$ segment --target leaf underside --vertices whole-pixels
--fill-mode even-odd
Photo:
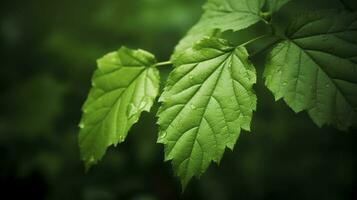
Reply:
[[[123,47],[117,51],[109,54],[98,60],[98,68],[94,73],[92,80],[92,87],[85,103],[82,109],[83,113],[80,125],[79,144],[82,158],[85,162],[87,169],[92,165],[98,162],[103,156],[108,147],[124,141],[131,126],[138,121],[142,111],[149,111],[158,93],[159,87],[159,74],[158,70],[152,67],[156,62],[154,56],[147,52],[142,50],[133,50]]]
[[[256,80],[255,70],[248,60],[247,51],[242,47],[235,48],[229,45],[227,41],[215,38],[205,38],[176,57],[174,61],[175,68],[170,74],[165,88],[160,100],[162,104],[158,113],[160,130],[158,142],[165,145],[165,160],[171,160],[176,173],[181,179],[184,188],[193,176],[200,176],[207,168],[211,161],[219,162],[226,147],[232,149],[240,133],[241,129],[250,130],[250,125],[252,114],[256,107],[256,97],[252,88]]]
[[[273,92],[276,100],[283,98],[286,103],[296,112],[306,110],[314,122],[319,126],[326,124],[333,124],[342,130],[346,130],[356,121],[357,101],[357,13],[337,13],[311,13],[297,19],[286,31],[286,35],[289,39],[283,41],[277,44],[268,57],[264,74],[266,86]]]

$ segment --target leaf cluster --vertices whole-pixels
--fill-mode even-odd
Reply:
[[[82,158],[88,168],[102,158],[108,147],[124,141],[130,129],[138,120],[143,111],[149,112],[159,93],[160,77],[158,68],[162,66],[174,65],[159,99],[161,105],[157,114],[159,129],[158,143],[165,144],[165,160],[171,161],[176,174],[180,177],[184,188],[193,176],[199,177],[208,167],[211,162],[219,163],[226,148],[233,149],[241,131],[250,131],[252,116],[256,108],[257,98],[254,89],[257,77],[255,68],[251,61],[255,57],[246,49],[247,45],[260,42],[265,38],[278,38],[261,50],[267,51],[264,73],[265,84],[277,100],[282,99],[295,112],[306,111],[314,122],[319,126],[330,124],[342,130],[347,130],[357,122],[357,13],[352,11],[319,11],[303,13],[284,26],[275,20],[275,15],[290,0],[208,0],[203,7],[204,12],[197,24],[193,26],[175,48],[174,52],[169,61],[157,62],[153,55],[143,50],[133,50],[123,47],[116,51],[108,54],[98,60],[98,67],[93,76],[91,89],[82,110],[83,114],[80,126],[79,142]],[[221,35],[228,31],[238,32],[260,22],[269,28],[269,32],[242,44],[234,45]]]

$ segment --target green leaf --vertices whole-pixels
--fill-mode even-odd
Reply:
[[[133,124],[137,122],[142,111],[149,111],[158,93],[159,87],[159,73],[157,69],[153,67],[156,61],[153,55],[143,50],[133,50],[123,47],[117,51],[110,53],[98,60],[98,68],[95,72],[92,79],[92,87],[88,97],[83,107],[83,114],[80,126],[79,142],[82,159],[85,161],[87,169],[92,165],[98,162],[104,155],[107,147],[123,142],[126,137],[129,130]]]
[[[199,24],[202,29],[206,29],[207,26],[210,29],[218,29],[222,31],[230,30],[237,31],[248,27],[256,23],[262,19],[260,14],[265,2],[264,0],[209,0],[203,7],[205,11]]]
[[[188,32],[184,38],[182,38],[176,46],[173,54],[170,60],[171,60],[175,59],[175,55],[176,56],[180,53],[191,47],[197,42],[204,38],[205,37],[219,37],[220,35],[220,31],[217,29],[212,29],[202,30],[199,25],[199,23],[195,25],[188,31]]]
[[[264,75],[266,79],[265,83],[275,96],[276,100],[283,98],[286,103],[296,112],[307,110],[314,122],[319,126],[326,124],[333,124],[344,131],[349,128],[356,119],[357,97],[357,13],[344,13],[340,14],[322,13],[314,13],[298,18],[287,30],[286,35],[287,39],[277,44],[268,57]]]
[[[203,7],[205,11],[198,23],[192,27],[183,39],[179,43],[175,48],[174,55],[172,58],[181,52],[190,47],[191,47],[198,41],[205,37],[217,37],[219,32],[223,32],[229,30],[237,31],[248,27],[256,23],[262,19],[260,15],[260,11],[264,4],[264,0],[209,0]]]
[[[165,160],[171,160],[176,173],[181,179],[184,188],[193,176],[200,176],[207,168],[211,161],[219,162],[226,147],[232,149],[242,129],[249,131],[252,114],[256,107],[256,97],[253,90],[253,85],[256,81],[256,75],[255,70],[248,60],[248,53],[244,47],[232,47],[227,41],[215,38],[204,38],[193,47],[188,49],[179,55],[173,60],[175,68],[170,74],[164,91],[159,100],[163,103],[158,112],[160,129],[158,142],[165,145]]]
[[[204,37],[218,37],[220,32],[228,31],[229,30],[238,31],[247,28],[264,19],[261,14],[261,10],[266,3],[270,12],[275,12],[279,10],[283,5],[289,1],[289,0],[242,0],[210,0],[203,6],[204,10],[204,13],[198,23],[191,28],[186,35],[178,44],[175,49],[172,59],[178,54],[188,48],[193,46],[195,42],[199,41]]]

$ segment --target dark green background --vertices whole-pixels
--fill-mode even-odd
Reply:
[[[259,78],[256,88],[258,99],[258,108],[252,123],[252,133],[242,133],[233,152],[227,150],[219,167],[213,164],[200,180],[192,180],[186,191],[182,194],[178,179],[174,177],[170,164],[163,162],[163,145],[156,144],[157,130],[155,115],[157,104],[151,114],[145,113],[138,124],[133,127],[125,143],[115,148],[110,148],[102,161],[85,175],[83,164],[80,160],[77,142],[78,130],[77,125],[81,115],[80,110],[90,86],[90,79],[95,67],[97,58],[124,45],[133,48],[142,48],[155,54],[160,62],[168,59],[175,45],[188,29],[200,17],[203,0],[66,0],[59,1],[41,0],[12,0],[0,2],[0,95],[0,199],[32,198],[37,199],[73,199],[96,200],[122,199],[143,200],[170,199],[201,199],[214,200],[237,199],[357,199],[357,136],[353,129],[348,133],[338,131],[332,127],[317,128],[305,113],[294,114],[282,101],[275,103],[271,94],[263,85],[263,80]],[[303,11],[332,8],[343,9],[338,0],[321,1],[295,0],[284,8],[280,17],[281,21],[289,21],[290,17]],[[238,34],[226,34],[235,41],[246,41],[264,30],[264,26],[260,24]],[[260,78],[263,70],[263,56],[258,56],[254,59]],[[166,79],[170,67],[161,69],[162,80]],[[350,9],[356,8],[354,0],[350,0]]]

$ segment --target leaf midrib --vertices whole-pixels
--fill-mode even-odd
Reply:
[[[188,158],[188,163],[187,163],[184,175],[185,176],[187,175],[188,167],[191,160],[192,156],[191,157],[196,141],[199,145],[201,149],[202,148],[197,139],[198,134],[202,124],[202,122],[206,113],[207,109],[208,106],[213,96],[213,92],[214,92],[220,79],[222,73],[224,69],[225,64],[230,56],[232,55],[233,51],[230,53],[228,53],[227,57],[219,64],[218,65],[217,69],[213,70],[213,72],[208,76],[206,80],[208,80],[216,71],[220,69],[217,79],[210,93],[212,93],[207,101],[204,111],[198,124],[198,128],[196,132],[195,133],[195,137],[194,135],[195,140],[192,145],[191,150],[190,156]],[[202,164],[202,160],[199,167],[201,170]],[[189,100],[188,105],[195,95]],[[203,160],[204,153],[202,150],[202,158]],[[201,87],[200,87],[198,91],[202,90],[201,89]],[[177,141],[174,146],[176,145],[178,141]],[[183,162],[180,163],[180,164],[181,165]],[[194,128],[197,127],[196,125]],[[197,91],[196,95],[198,93]],[[174,148],[173,146],[172,150]],[[202,85],[204,84],[203,82]]]

